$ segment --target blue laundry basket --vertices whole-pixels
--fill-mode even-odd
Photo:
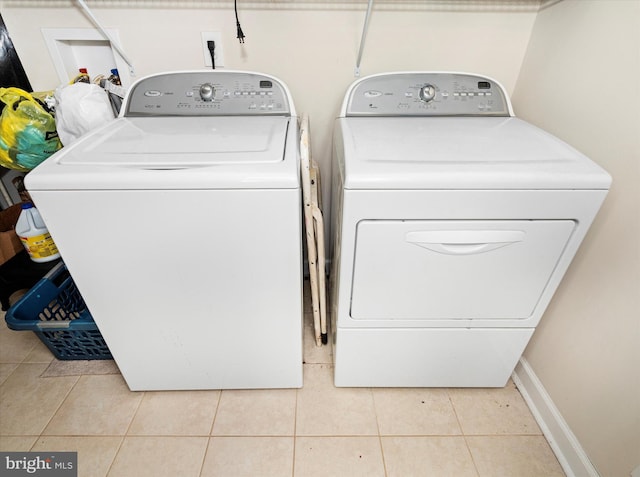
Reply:
[[[111,354],[86,305],[65,265],[61,261],[26,294],[7,311],[5,318],[9,329],[21,331],[33,331],[59,360],[98,360],[113,359]]]

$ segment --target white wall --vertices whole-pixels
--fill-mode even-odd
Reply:
[[[541,11],[537,18],[520,76],[513,97],[516,114],[552,132],[595,160],[613,176],[613,186],[595,222],[526,351],[524,355],[602,477],[627,477],[640,462],[640,50],[640,2],[633,0],[566,0]]]
[[[117,29],[124,49],[135,65],[137,77],[161,71],[205,68],[201,42],[201,31],[220,31],[223,35],[225,68],[261,71],[282,78],[291,89],[298,112],[308,112],[311,121],[312,149],[325,177],[329,176],[332,126],[348,85],[355,80],[354,71],[365,14],[366,1],[329,1],[324,8],[307,0],[238,2],[241,25],[246,35],[246,44],[240,45],[236,38],[235,19],[232,2],[208,1],[145,1],[146,8],[122,8],[124,2],[88,0],[87,4],[105,27]],[[509,91],[513,89],[527,45],[538,5],[538,0],[465,2],[440,0],[420,2],[395,1],[375,1],[361,67],[361,75],[394,70],[451,70],[483,73],[500,80]],[[55,88],[59,82],[41,33],[41,28],[91,28],[95,27],[73,1],[59,1],[1,1],[3,18],[34,89],[45,90]],[[329,198],[329,180],[323,180],[326,206]],[[167,4],[179,5],[183,8],[166,8]],[[143,2],[129,2],[136,6]]]

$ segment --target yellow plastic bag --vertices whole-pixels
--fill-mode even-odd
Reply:
[[[5,105],[0,116],[0,165],[9,168],[26,172],[32,169],[62,147],[56,130],[55,119],[47,110],[43,103],[36,99],[30,93],[18,88],[0,88],[0,99]]]

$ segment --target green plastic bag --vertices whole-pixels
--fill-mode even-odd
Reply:
[[[36,99],[30,93],[18,88],[0,88],[0,99],[5,105],[0,116],[0,165],[8,168],[26,172],[32,169],[62,147],[56,130],[55,119],[47,110],[43,103]]]

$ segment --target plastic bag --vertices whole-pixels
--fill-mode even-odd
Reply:
[[[57,134],[55,120],[53,116],[43,102],[37,99],[31,94],[21,89],[12,87],[10,88],[0,88],[0,99],[5,105],[0,116],[0,165],[12,169],[27,172],[42,162],[62,146]]]
[[[97,85],[79,82],[57,88],[55,92],[56,104],[56,123],[59,136],[63,145],[67,146],[84,134],[114,119],[114,114],[106,91]]]

